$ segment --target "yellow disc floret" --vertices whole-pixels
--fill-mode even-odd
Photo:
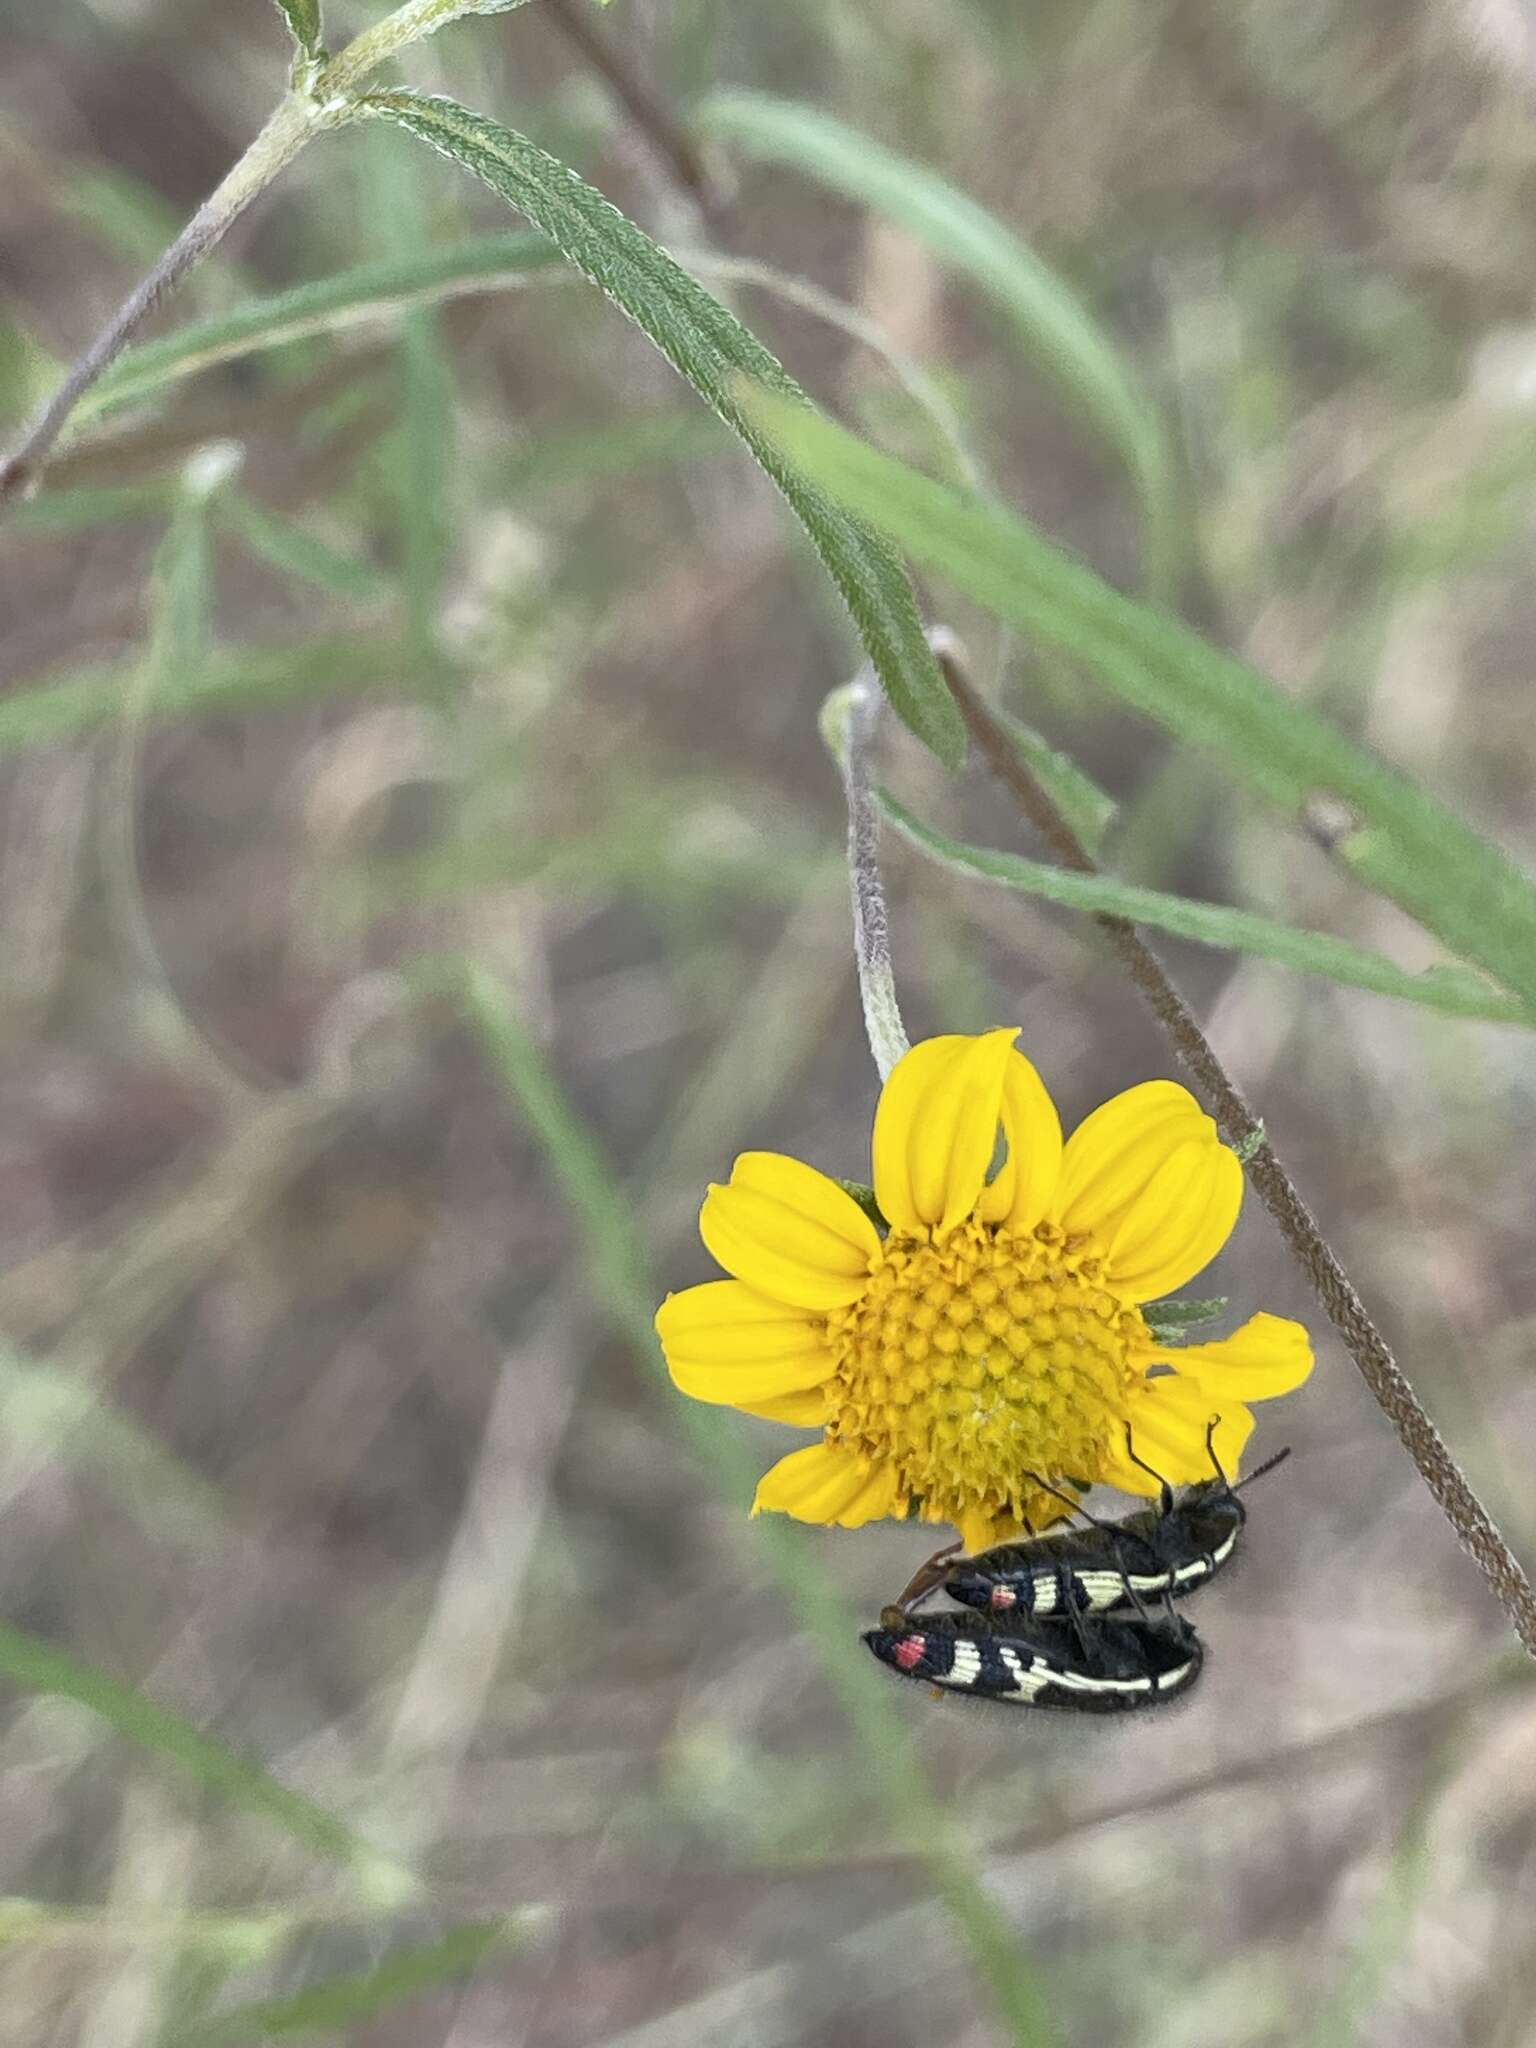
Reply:
[[[918,1501],[923,1520],[963,1524],[979,1512],[1026,1527],[1046,1527],[1069,1511],[1066,1501],[1035,1484],[1032,1474],[1058,1485],[1064,1475],[1096,1475],[1124,1415],[1129,1393],[1143,1374],[1151,1339],[1140,1313],[1104,1285],[1102,1258],[1087,1240],[1070,1241],[1051,1223],[1018,1236],[972,1221],[938,1244],[892,1235],[859,1302],[828,1317],[827,1337],[837,1362],[828,1388],[828,1439],[865,1459],[893,1465],[903,1503]]]

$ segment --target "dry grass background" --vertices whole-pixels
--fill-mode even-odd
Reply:
[[[894,1841],[851,1726],[746,1528],[687,1451],[670,1398],[593,1292],[593,1253],[559,1169],[433,969],[466,956],[499,981],[638,1215],[660,1290],[707,1276],[692,1224],[701,1184],[754,1144],[860,1174],[874,1089],[851,982],[838,789],[815,736],[817,705],[853,662],[829,596],[766,489],[637,336],[578,283],[533,283],[223,368],[78,437],[0,551],[0,656],[8,692],[84,687],[87,732],[2,722],[0,1189],[0,1611],[262,1760],[425,1875],[424,1898],[399,1912],[54,1697],[0,1690],[0,1890],[38,1909],[0,1909],[0,2038],[33,2048],[212,2039],[209,2005],[290,1991],[467,1917],[541,1908],[525,1947],[342,2031],[367,2048],[978,2045],[1008,2038],[919,1861]],[[1536,507],[1536,42],[1518,5],[1124,3],[621,0],[596,26],[669,107],[726,82],[806,99],[951,177],[1059,265],[1136,363],[1184,445],[1204,570],[1197,617],[1529,858],[1536,755],[1529,676]],[[1253,1205],[1217,1280],[1319,1331],[1320,1371],[1257,1440],[1297,1454],[1258,1494],[1245,1565],[1202,1599],[1210,1668],[1182,1708],[1104,1728],[898,1700],[1072,2043],[1522,2046],[1536,2041],[1536,1699],[1480,1586]],[[1524,1038],[1170,944],[1166,951],[1488,1502],[1527,1556],[1536,1542],[1529,1151],[1536,1092]],[[281,22],[260,0],[0,3],[0,414],[19,418],[252,132],[286,67]],[[415,52],[410,74],[528,129],[664,239],[713,242],[849,302],[939,379],[998,488],[1117,577],[1135,566],[1124,493],[988,316],[912,242],[786,171],[744,165],[710,221],[538,4]],[[1071,1118],[1169,1059],[1087,927],[891,855],[898,965],[917,1029],[1014,1022]],[[1098,699],[1013,652],[1010,697],[1116,792],[1119,873],[1272,911],[1425,960],[1417,934]],[[172,321],[401,248],[507,225],[488,199],[397,135],[328,138],[189,287]],[[277,650],[266,681],[196,714],[109,717],[140,675],[155,555],[182,464],[211,438],[237,442],[244,465],[223,494],[332,553],[305,581],[216,519],[217,648]],[[736,305],[820,396],[900,449],[927,446],[875,354],[780,293],[733,285]],[[994,844],[1027,844],[978,768],[958,790],[903,742],[890,772],[917,807]],[[862,1611],[890,1596],[924,1546],[893,1526],[807,1540]],[[988,627],[929,593],[990,663]],[[788,1440],[743,1420],[765,1463]],[[338,29],[380,11],[332,0]]]

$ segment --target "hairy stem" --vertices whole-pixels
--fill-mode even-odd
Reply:
[[[1536,1590],[1446,1446],[1249,1106],[1225,1070],[1181,994],[1131,922],[1102,913],[1094,919],[1201,1090],[1226,1138],[1245,1160],[1247,1172],[1373,1395],[1390,1421],[1429,1489],[1498,1599],[1526,1651],[1536,1658]],[[1054,857],[1066,868],[1093,875],[1100,870],[968,679],[951,642],[936,640],[935,650],[970,731],[999,781],[1009,790]]]
[[[136,335],[142,325],[194,265],[213,249],[248,207],[327,120],[318,104],[296,95],[281,103],[259,134],[86,351],[78,359],[12,451],[0,463],[0,505],[24,492],[34,482],[78,400]]]
[[[865,668],[847,689],[839,748],[848,816],[847,850],[858,978],[867,1035],[880,1078],[884,1081],[910,1046],[900,1013],[890,950],[889,925],[879,857],[880,817],[873,798],[870,764],[883,699],[872,669]]]
[[[316,88],[323,95],[346,95],[377,68],[411,44],[426,37],[455,20],[493,11],[488,0],[408,0],[381,21],[358,35],[326,65]],[[506,12],[522,0],[501,0],[495,11]]]
[[[345,121],[352,113],[348,95],[370,73],[401,50],[454,19],[485,11],[485,0],[409,0],[352,41],[335,59],[311,70],[304,83],[281,102],[251,144],[94,341],[77,360],[14,448],[0,460],[0,509],[23,494],[33,485],[79,399],[112,363],[183,277],[224,238],[230,228],[316,133]]]

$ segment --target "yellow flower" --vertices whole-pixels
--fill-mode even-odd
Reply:
[[[1233,1477],[1254,1421],[1246,1403],[1292,1391],[1312,1370],[1310,1342],[1299,1324],[1261,1313],[1220,1341],[1169,1348],[1159,1344],[1140,1307],[1183,1286],[1218,1253],[1236,1223],[1244,1183],[1240,1163],[1186,1089],[1165,1079],[1143,1083],[1107,1101],[1063,1144],[1058,1115],[1041,1080],[1005,1030],[924,1040],[900,1059],[881,1092],[873,1130],[873,1184],[886,1236],[840,1184],[799,1160],[768,1152],[742,1154],[727,1185],[710,1187],[699,1220],[705,1246],[732,1277],[670,1295],[655,1319],[674,1382],[689,1396],[823,1432],[822,1441],[785,1456],[760,1482],[753,1508],[847,1528],[917,1510],[925,1521],[954,1523],[970,1550],[1061,1520],[1069,1505],[1037,1484],[1041,1478],[1074,1494],[1097,1482],[1152,1496],[1158,1483],[1128,1455],[1128,1446],[1170,1484],[1213,1477],[1211,1451]]]

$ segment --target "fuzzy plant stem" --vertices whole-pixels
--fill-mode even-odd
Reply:
[[[216,246],[253,201],[269,185],[327,119],[317,104],[297,95],[283,101],[248,148],[89,347],[79,357],[13,449],[0,462],[0,505],[25,494],[36,480],[77,402],[131,341],[149,317],[195,265]]]
[[[848,688],[840,752],[848,819],[847,847],[857,970],[867,1037],[882,1082],[910,1047],[899,1009],[890,950],[889,924],[879,857],[880,822],[872,791],[871,758],[878,730],[882,698],[873,670],[865,669]]]
[[[1099,913],[1095,921],[1198,1085],[1224,1134],[1246,1163],[1247,1172],[1378,1404],[1387,1416],[1427,1486],[1503,1608],[1525,1650],[1536,1658],[1536,1590],[1446,1446],[1246,1101],[1227,1073],[1184,999],[1136,928],[1126,919]],[[936,634],[934,647],[965,721],[997,779],[1008,789],[1055,859],[1065,868],[1092,875],[1101,871],[968,679],[955,643]]]
[[[351,93],[373,70],[404,48],[453,20],[485,10],[485,0],[409,0],[355,39],[334,58],[301,66],[293,90],[281,101],[258,135],[89,347],[79,357],[13,449],[0,458],[0,510],[26,494],[37,481],[75,406],[192,268],[210,252],[315,134],[348,120],[355,111]]]

